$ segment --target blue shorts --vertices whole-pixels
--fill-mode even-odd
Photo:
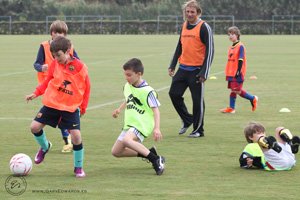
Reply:
[[[67,129],[69,130],[76,129],[80,130],[80,112],[78,108],[75,112],[62,111],[45,106],[43,106],[40,110],[36,116],[34,120],[43,124],[45,124],[55,128],[58,126],[60,128]]]

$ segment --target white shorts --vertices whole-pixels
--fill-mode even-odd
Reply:
[[[276,170],[288,170],[292,168],[296,163],[295,155],[292,153],[290,145],[286,143],[285,144],[279,143],[278,144],[282,147],[282,151],[279,153],[276,152],[272,149],[269,150],[265,152],[264,153],[266,161]]]
[[[124,130],[122,131],[117,139],[117,140],[122,141],[128,132],[133,132],[137,137],[141,143],[143,142],[145,137],[135,128],[133,127],[127,130]]]

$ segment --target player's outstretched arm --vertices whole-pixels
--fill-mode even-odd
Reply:
[[[32,93],[33,94],[27,95],[26,94],[25,99],[27,102],[28,104],[28,101],[32,100],[37,97],[36,94]]]
[[[160,141],[162,138],[162,134],[160,130],[160,113],[158,107],[153,107],[155,108],[152,108],[154,115],[154,123],[153,136],[155,141]]]
[[[118,107],[120,108],[115,109],[112,114],[113,119],[114,118],[117,118],[121,111],[125,108],[126,104],[126,101],[125,101]]]

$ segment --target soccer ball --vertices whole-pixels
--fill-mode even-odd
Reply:
[[[25,176],[29,174],[32,169],[32,162],[31,158],[27,155],[22,153],[18,153],[11,158],[10,163],[10,169],[13,174],[19,176]]]

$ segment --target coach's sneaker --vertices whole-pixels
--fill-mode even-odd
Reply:
[[[204,133],[194,132],[193,132],[189,135],[188,136],[189,138],[193,138],[204,137]]]
[[[163,156],[158,156],[158,158],[153,164],[152,162],[153,167],[155,170],[157,175],[162,175],[164,171],[165,159]]]
[[[298,151],[300,143],[300,137],[296,136],[294,136],[291,141],[290,144],[293,155],[294,154],[298,153]]]
[[[48,147],[47,151],[44,152],[42,148],[40,148],[35,157],[35,160],[34,160],[36,164],[40,164],[44,159],[47,152],[48,154],[48,151],[51,149],[52,145],[52,144],[49,140],[48,143]]]
[[[228,108],[221,109],[220,112],[224,113],[228,113],[233,114],[235,113],[235,109],[234,109],[230,107],[226,107]]]
[[[252,107],[252,111],[255,111],[257,107],[258,101],[258,97],[256,96],[254,96],[254,98],[251,102],[250,100]]]
[[[82,167],[76,167],[75,166],[74,171],[76,178],[84,178],[86,175]]]
[[[180,135],[184,134],[191,125],[192,124],[190,124],[186,126],[185,125],[182,121],[182,126],[179,131],[178,134],[179,132],[179,136]]]

